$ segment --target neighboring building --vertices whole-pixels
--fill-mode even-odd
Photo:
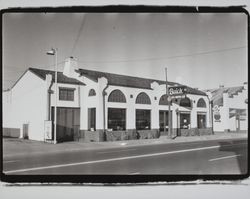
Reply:
[[[82,69],[78,69],[74,60],[70,59],[65,64],[64,72],[58,72],[57,121],[57,141],[71,140],[94,141],[109,141],[131,139],[144,139],[157,138],[162,135],[167,135],[168,123],[168,101],[166,95],[166,82],[157,80],[113,74]],[[4,115],[3,126],[5,130],[20,129],[20,137],[24,137],[35,140],[45,140],[45,120],[54,120],[54,93],[55,87],[54,80],[55,72],[47,70],[29,68],[24,74],[10,90],[4,93],[4,99],[8,99],[4,104]],[[204,92],[185,86],[185,95],[171,100],[171,116],[172,120],[173,136],[177,135],[181,136],[211,134],[212,130],[211,109],[208,97]],[[179,83],[167,82],[171,86],[181,86]]]
[[[213,128],[215,132],[237,132],[244,131],[248,130],[248,92],[247,83],[245,82],[243,86],[233,87],[228,87],[220,86],[220,88],[214,89],[210,89],[206,90],[207,93],[212,100],[213,104]]]

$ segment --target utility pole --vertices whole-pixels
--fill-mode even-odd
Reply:
[[[172,138],[172,128],[171,113],[171,99],[169,93],[168,87],[167,72],[167,68],[165,68],[166,82],[166,92],[168,103],[168,137],[171,138]]]

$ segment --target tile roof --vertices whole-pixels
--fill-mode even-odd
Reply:
[[[237,87],[225,87],[213,89],[208,89],[204,91],[209,92],[211,92],[212,96],[212,97],[211,101],[212,100],[214,105],[223,106],[223,93],[228,93],[228,96],[231,98],[236,95],[244,89],[244,86],[239,86]]]
[[[108,82],[109,85],[120,86],[130,87],[134,88],[151,89],[151,83],[156,82],[160,84],[161,85],[166,83],[166,81],[152,79],[136,77],[132,76],[128,76],[115,74],[104,72],[90,70],[84,69],[80,69],[76,72],[78,72],[82,75],[87,77],[97,82],[98,78],[103,77],[107,78]],[[188,95],[189,94],[202,95],[206,95],[206,93],[196,89],[186,86]],[[172,82],[168,82],[170,86],[185,86],[178,83]]]
[[[95,81],[99,78],[103,77],[107,78],[108,82],[109,85],[120,86],[130,87],[134,88],[151,89],[151,83],[156,82],[160,85],[167,83],[165,81],[138,77],[115,74],[104,72],[90,70],[84,69],[79,69],[78,72],[82,75],[87,77]],[[35,68],[29,68],[28,70],[32,72],[41,78],[45,80],[46,76],[46,74],[50,74],[52,75],[52,79],[54,82],[55,78],[55,72],[50,70],[41,69]],[[70,78],[64,75],[63,74],[62,72],[58,72],[58,83],[65,83],[72,84],[85,85],[84,83],[80,81],[73,78]],[[197,89],[186,86],[178,83],[172,82],[168,82],[170,86],[185,86],[187,89],[187,94],[204,95],[205,97],[206,93]]]
[[[62,72],[58,72],[57,75],[57,82],[60,83],[76,84],[79,85],[86,85],[80,81],[73,78],[70,78],[64,75],[63,74]],[[55,71],[41,69],[33,68],[29,68],[28,70],[32,72],[41,78],[45,80],[46,78],[46,74],[50,74],[52,75],[52,79],[53,83],[55,80]]]

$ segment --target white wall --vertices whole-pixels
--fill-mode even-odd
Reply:
[[[246,109],[246,113],[248,109],[248,105],[244,101],[248,98],[248,94],[247,85],[244,85],[245,89],[241,92],[240,91],[237,95],[233,95],[232,99],[231,97],[230,99],[228,93],[223,93],[223,106],[219,106],[221,118],[220,121],[221,122],[217,122],[214,120],[213,119],[214,131],[223,131],[226,129],[230,129],[231,131],[235,131],[236,129],[236,119],[235,117],[229,118],[229,110],[230,108],[241,109]],[[245,121],[240,121],[240,129],[243,130],[247,130],[248,128],[248,114]]]
[[[67,107],[78,108],[80,107],[79,96],[80,87],[84,85],[65,84],[63,83],[58,83],[57,86],[57,106],[60,107]],[[75,89],[74,92],[74,101],[69,101],[59,100],[59,91],[60,87],[67,88]],[[51,106],[54,106],[55,104],[55,92],[52,93],[54,94],[51,94]],[[55,91],[55,85],[54,82],[51,88],[54,91]]]
[[[80,112],[81,116],[80,123],[80,129],[83,130],[87,130],[88,128],[88,108],[96,108],[96,129],[103,129],[103,102],[102,92],[105,87],[107,83],[107,79],[103,78],[98,79],[98,82],[89,79],[85,77],[83,77],[82,81],[87,85],[82,87],[81,86],[80,95]],[[94,89],[96,93],[96,96],[88,96],[91,89]]]
[[[27,71],[21,79],[17,83],[9,92],[11,95],[10,99],[7,103],[7,106],[5,101],[4,106],[5,106],[3,115],[6,116],[4,119],[3,127],[14,128],[20,128],[21,132],[21,137],[23,136],[22,127],[24,123],[29,123],[29,138],[33,140],[44,140],[44,121],[46,118],[46,82],[35,75],[31,72]]]
[[[151,129],[159,129],[159,110],[168,110],[168,106],[164,105],[159,105],[159,101],[162,95],[166,94],[166,89],[165,85],[160,85],[155,82],[151,85],[153,90],[147,89],[131,88],[127,87],[115,86],[109,86],[107,90],[108,95],[107,94],[106,101],[107,106],[106,109],[106,119],[107,117],[107,108],[125,108],[127,109],[126,113],[127,129],[135,129],[135,109],[146,109],[151,110]],[[173,106],[171,106],[171,110],[173,113],[172,127],[177,129],[177,119],[176,110],[178,107],[179,111],[190,112],[191,114],[191,128],[197,128],[197,113],[202,112],[206,113],[207,119],[207,127],[211,127],[210,109],[209,102],[208,98],[206,96],[192,95],[186,95],[194,102],[192,109],[185,108],[173,103]],[[111,92],[117,89],[122,91],[126,98],[126,103],[120,103],[108,102],[108,96]],[[137,104],[135,103],[137,95],[142,92],[145,92],[149,97],[151,101],[151,105]],[[197,108],[197,102],[201,97],[205,100],[207,107],[205,108]],[[133,98],[130,98],[130,95],[133,95]],[[107,119],[106,124],[107,126]]]

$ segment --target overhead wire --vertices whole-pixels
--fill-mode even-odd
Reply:
[[[73,56],[73,52],[74,52],[78,43],[80,37],[83,30],[84,24],[85,26],[86,18],[86,14],[83,14],[82,22],[79,29],[75,40],[73,44],[72,51],[71,49],[70,55]]]
[[[167,57],[157,57],[149,58],[135,59],[121,60],[117,60],[99,61],[90,61],[78,60],[78,62],[83,63],[115,63],[132,62],[137,62],[152,61],[163,60],[179,58],[195,56],[202,55],[217,53],[219,53],[229,51],[241,49],[248,47],[246,46],[241,46],[237,47],[229,48],[225,49],[221,49],[210,51],[200,52],[188,54],[180,55],[171,56]]]

